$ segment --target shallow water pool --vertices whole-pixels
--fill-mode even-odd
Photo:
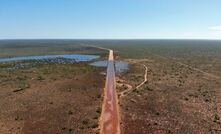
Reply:
[[[69,55],[52,55],[36,56],[30,56],[18,57],[4,58],[0,58],[0,62],[8,62],[17,61],[32,60],[44,60],[51,59],[62,58],[74,60],[77,62],[84,61],[88,61],[99,58],[99,56],[95,55],[91,55],[75,54],[71,54]]]

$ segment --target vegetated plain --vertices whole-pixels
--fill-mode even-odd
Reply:
[[[121,127],[122,133],[129,134],[164,133],[175,133],[179,134],[194,133],[212,134],[217,133],[217,134],[221,133],[221,83],[221,41],[203,40],[129,40],[125,41],[116,40],[112,41],[96,41],[95,43],[114,49],[117,53],[117,57],[125,60],[130,63],[130,70],[125,74],[118,76],[118,88],[120,100],[122,123]],[[145,69],[143,65],[147,65],[147,82],[139,88],[135,88],[144,80]]]
[[[103,68],[91,67],[88,62],[69,62],[69,60],[59,59],[55,59],[51,61],[40,60],[22,61],[0,63],[0,133],[4,134],[5,133],[11,134],[18,133],[65,133],[98,133],[98,122],[101,110],[102,94],[105,78],[106,77],[100,73],[106,70]],[[106,55],[105,52],[92,48],[77,46],[76,43],[67,41],[50,41],[46,40],[30,41],[23,41],[0,41],[0,53],[1,57],[28,56],[34,55],[69,54],[83,53],[101,55],[101,57]]]
[[[193,133],[217,134],[221,133],[221,75],[221,41],[215,40],[25,40],[5,40],[0,42],[0,57],[6,57],[36,55],[59,54],[70,54],[77,53],[101,55],[102,59],[107,57],[107,52],[94,48],[81,45],[97,45],[115,50],[115,59],[127,61],[131,68],[126,72],[117,75],[117,89],[120,99],[121,129],[122,133],[129,134],[164,133],[176,133],[180,134]],[[52,63],[45,65],[41,65],[10,71],[2,69],[9,66],[13,66],[14,63],[0,64],[0,96],[0,128],[0,132],[25,132],[30,133],[33,131],[39,132],[88,133],[97,133],[98,120],[102,98],[102,90],[104,86],[105,76],[101,74],[106,68],[98,68],[89,66],[86,62],[85,63],[65,64]],[[145,69],[143,65],[147,66],[147,82],[139,88],[135,87],[144,81]]]
[[[43,39],[45,40],[0,40],[0,57],[5,57],[24,56],[28,56],[45,55],[49,55],[68,54],[103,54],[101,53],[105,54],[105,52],[101,51],[101,50],[90,47],[82,46],[81,41],[82,40],[49,40]]]

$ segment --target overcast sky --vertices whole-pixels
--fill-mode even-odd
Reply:
[[[221,0],[0,0],[0,39],[19,39],[17,38],[25,39],[48,38],[63,38],[78,39],[82,38],[91,39],[140,39],[138,38],[147,39],[176,39],[180,38],[195,39],[221,39]]]

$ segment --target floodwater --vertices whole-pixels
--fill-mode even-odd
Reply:
[[[114,61],[115,65],[115,69],[116,73],[121,73],[127,71],[129,69],[128,64],[127,62],[123,61]],[[107,67],[108,63],[109,62],[105,60],[103,61],[97,61],[90,64],[90,65],[98,67]]]
[[[72,54],[68,55],[52,55],[36,56],[30,56],[18,57],[4,58],[0,58],[0,62],[6,62],[19,61],[34,60],[42,60],[53,59],[60,58],[69,59],[73,60],[77,62],[84,61],[88,61],[99,58],[100,56],[95,55],[91,55],[75,54]]]

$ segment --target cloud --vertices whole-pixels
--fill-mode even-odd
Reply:
[[[219,26],[212,26],[208,28],[209,30],[216,31],[221,31],[221,25]]]

